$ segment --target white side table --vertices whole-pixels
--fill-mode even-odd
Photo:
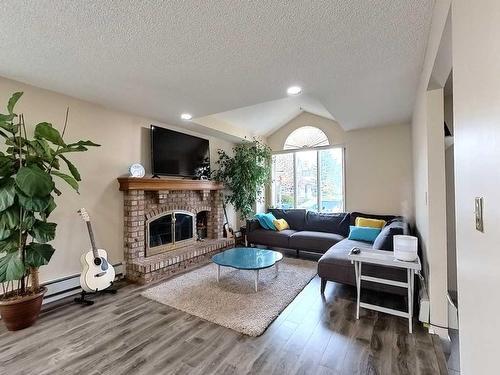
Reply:
[[[412,262],[401,261],[394,258],[393,252],[389,251],[368,249],[360,248],[361,252],[358,254],[349,254],[348,257],[354,265],[356,275],[357,297],[356,319],[359,319],[359,311],[360,307],[402,317],[407,318],[409,322],[409,332],[412,333],[413,300],[414,292],[414,281],[415,271],[420,271],[421,267],[420,258]],[[408,289],[408,311],[402,311],[362,302],[360,300],[361,287],[362,281],[367,281],[404,288]],[[396,281],[377,277],[367,276],[362,274],[362,263],[407,269],[407,282]]]

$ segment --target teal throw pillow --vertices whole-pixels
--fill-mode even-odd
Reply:
[[[271,230],[275,230],[274,224],[273,224],[271,220],[271,226],[269,226],[269,218],[266,218],[266,214],[259,213],[255,215],[255,217],[259,222],[260,226],[264,229]]]
[[[276,217],[271,213],[267,213],[263,215],[263,219],[266,225],[269,230],[276,230],[276,228],[274,224],[274,220],[276,220]]]
[[[381,229],[377,228],[368,227],[350,226],[350,231],[348,239],[353,240],[363,241],[373,243],[381,231]]]

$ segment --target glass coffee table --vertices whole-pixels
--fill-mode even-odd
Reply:
[[[212,258],[213,263],[217,264],[217,282],[219,282],[221,266],[230,267],[242,270],[255,270],[255,291],[258,292],[259,270],[275,266],[277,272],[279,271],[278,267],[279,261],[283,260],[283,255],[279,252],[271,250],[245,247],[229,249],[215,255]]]

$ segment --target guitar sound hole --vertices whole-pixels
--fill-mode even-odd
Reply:
[[[94,264],[98,266],[102,263],[102,262],[101,258],[94,258]]]

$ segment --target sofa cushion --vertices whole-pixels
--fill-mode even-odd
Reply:
[[[347,237],[349,233],[349,213],[319,213],[311,211],[307,211],[306,216],[304,230],[339,234],[344,237]]]
[[[373,248],[383,250],[393,251],[393,235],[409,235],[409,227],[407,223],[402,221],[392,221],[384,227],[373,243]]]
[[[267,230],[260,228],[252,231],[247,234],[247,239],[249,243],[253,243],[273,247],[289,248],[289,237],[297,231],[289,229],[284,230],[280,231],[273,231]]]
[[[318,271],[320,266],[326,264],[332,264],[346,266],[351,266],[351,262],[348,258],[349,252],[353,247],[357,247],[363,249],[369,249],[372,247],[370,243],[362,241],[351,240],[349,239],[344,239],[333,246],[322,256],[318,262]],[[354,267],[353,270],[354,273]]]
[[[285,219],[289,225],[292,230],[304,230],[306,210],[304,209],[269,209],[269,212],[273,214],[277,219]]]
[[[384,215],[370,214],[358,212],[352,212],[350,215],[350,225],[356,225],[356,221],[357,217],[361,217],[371,219],[383,220],[387,222],[388,223],[393,220],[397,218],[403,219],[402,218],[397,216],[391,215]]]
[[[291,248],[299,250],[307,251],[320,252],[324,252],[332,246],[338,242],[344,239],[344,237],[338,234],[332,233],[319,232],[311,231],[300,231],[295,233],[290,237],[289,244]]]

